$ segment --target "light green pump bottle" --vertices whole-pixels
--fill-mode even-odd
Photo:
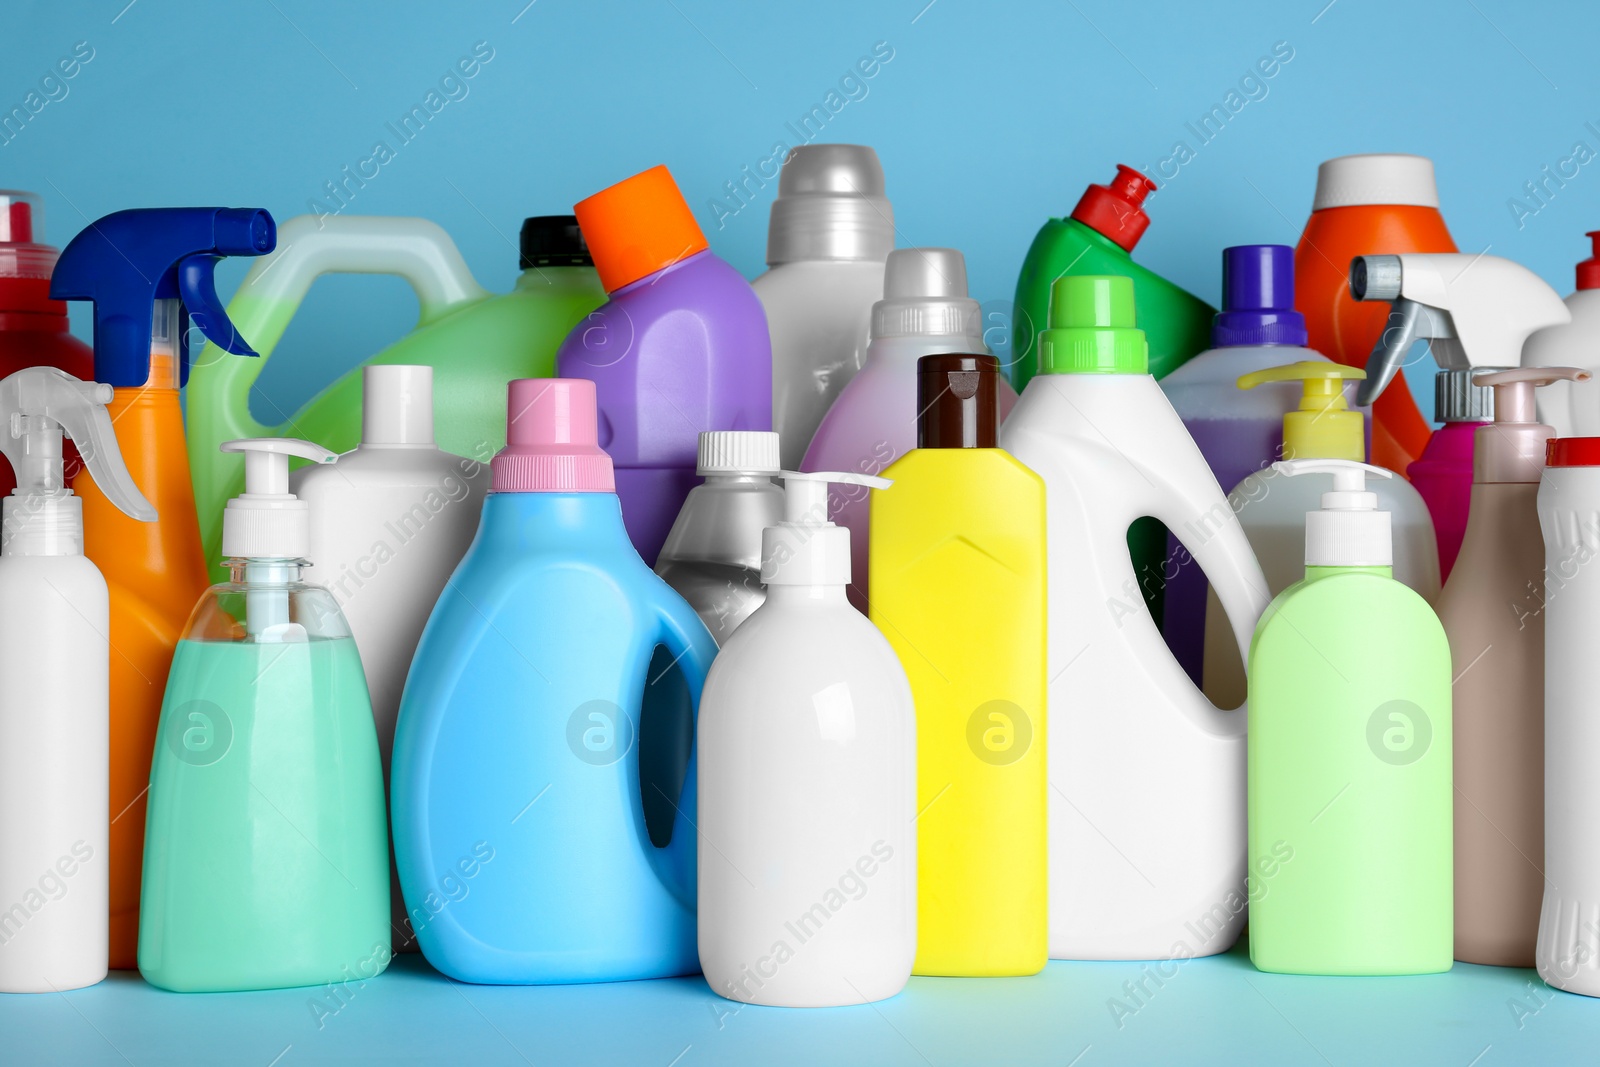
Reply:
[[[1335,488],[1322,496],[1322,509],[1306,515],[1306,577],[1277,596],[1258,622],[1249,656],[1248,797],[1249,942],[1252,962],[1263,971],[1326,975],[1389,975],[1443,972],[1452,966],[1453,937],[1451,657],[1443,627],[1424,599],[1391,576],[1390,516],[1365,489],[1365,476],[1391,477],[1388,470],[1346,460],[1299,460],[1273,464],[1278,477],[1331,472]]]
[[[257,262],[229,303],[228,315],[263,358],[235,358],[210,347],[192,363],[187,386],[186,435],[204,553],[216,582],[227,576],[217,561],[224,503],[241,491],[244,471],[238,457],[218,451],[224,440],[285,434],[313,441],[339,454],[360,443],[362,386],[361,366],[336,379],[279,426],[262,425],[249,412],[252,387],[316,277],[329,273],[393,274],[405,279],[417,294],[421,314],[415,330],[363,363],[433,366],[437,440],[441,450],[485,462],[505,444],[505,383],[518,378],[554,376],[556,351],[569,331],[607,298],[573,216],[545,216],[526,219],[521,232],[521,274],[511,294],[492,295],[476,283],[449,235],[425,219],[357,216],[322,218],[305,215],[279,225],[277,251]]]
[[[150,777],[137,962],[145,979],[159,988],[184,992],[257,990],[369,979],[388,966],[391,945],[387,824],[378,744],[361,659],[342,613],[327,588],[299,581],[308,539],[307,505],[288,493],[288,456],[331,462],[334,454],[305,442],[272,438],[230,442],[224,447],[247,453],[247,492],[227,506],[222,543],[234,578],[205,592],[175,650]]]

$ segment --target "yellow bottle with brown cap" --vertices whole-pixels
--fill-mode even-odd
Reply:
[[[1042,479],[997,445],[999,367],[990,355],[932,355],[918,360],[918,446],[884,472],[894,485],[873,495],[870,522],[870,617],[891,643],[910,681],[917,715],[918,787],[918,939],[913,974],[952,976],[1030,975],[1043,969],[1047,955],[1045,488]]]
[[[1364,379],[1366,371],[1330,362],[1302,361],[1243,375],[1236,384],[1245,390],[1267,382],[1300,381],[1304,390],[1298,408],[1284,414],[1283,459],[1337,459],[1363,462],[1366,456],[1364,414],[1348,406],[1343,390],[1346,381]],[[1320,478],[1286,478],[1269,466],[1247,476],[1228,495],[1274,597],[1304,576],[1304,533],[1306,513],[1320,509],[1325,485]],[[1440,590],[1437,544],[1427,506],[1415,489],[1401,477],[1370,480],[1369,491],[1378,494],[1379,508],[1392,514],[1393,576],[1432,604]],[[1207,594],[1203,690],[1218,707],[1236,707],[1245,699],[1245,671],[1221,605],[1214,592]]]

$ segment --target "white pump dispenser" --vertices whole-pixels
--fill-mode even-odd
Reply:
[[[1534,331],[1571,321],[1570,311],[1551,287],[1525,267],[1500,257],[1455,253],[1358,256],[1351,262],[1350,293],[1357,301],[1388,301],[1392,306],[1388,328],[1381,334],[1368,361],[1367,378],[1358,385],[1357,404],[1370,405],[1401,369],[1414,341],[1428,338],[1430,350],[1442,370],[1437,397],[1447,405],[1452,397],[1468,401],[1474,397],[1469,379],[1472,368],[1520,366],[1523,344]]]
[[[735,1001],[782,1006],[840,1006],[884,999],[901,991],[911,972],[916,943],[916,724],[909,684],[894,650],[875,626],[849,604],[844,591],[850,580],[850,529],[828,521],[828,484],[885,488],[889,481],[862,473],[785,473],[785,519],[764,531],[762,575],[768,598],[727,640],[708,674],[699,709],[699,955],[711,989]]]
[[[224,558],[244,560],[243,583],[263,587],[247,593],[246,632],[259,641],[306,641],[305,626],[290,621],[288,583],[297,582],[309,547],[309,505],[289,492],[289,458],[293,456],[324,464],[336,462],[337,455],[310,442],[289,438],[256,438],[223,442],[220,451],[245,453],[245,492],[230,500],[225,507],[221,547]]]
[[[73,439],[97,484],[122,511],[143,522],[158,518],[124,466],[105,405],[113,395],[112,386],[79,380],[53,367],[32,367],[0,380],[0,447],[17,475],[17,488],[4,500],[0,550],[0,749],[0,810],[13,815],[0,821],[0,899],[24,916],[21,927],[9,930],[0,954],[0,992],[53,992],[90,985],[106,977],[108,960],[109,602],[106,580],[83,554],[82,501],[63,485],[62,435]],[[52,891],[40,877],[65,887]]]
[[[1306,566],[1392,566],[1391,512],[1378,509],[1379,497],[1365,487],[1367,476],[1390,478],[1394,475],[1388,469],[1353,461],[1332,459],[1278,461],[1272,467],[1281,474],[1292,476],[1314,473],[1332,473],[1335,487],[1321,496],[1322,510],[1306,513]]]

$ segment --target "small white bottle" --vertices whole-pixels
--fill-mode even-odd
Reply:
[[[698,942],[702,969],[714,992],[747,1003],[799,1007],[841,1006],[881,1000],[898,994],[911,974],[916,943],[916,721],[908,680],[889,642],[845,597],[850,577],[849,530],[826,521],[829,481],[884,488],[889,482],[866,475],[786,473],[786,519],[764,532],[762,573],[768,599],[731,637],[711,667],[700,702],[698,729]]]
[[[302,467],[291,476],[291,492],[310,507],[310,538],[303,580],[328,588],[344,614],[359,651],[371,698],[387,795],[390,759],[400,699],[413,654],[429,615],[476,532],[489,480],[489,464],[440,450],[434,440],[433,367],[417,365],[374,365],[363,368],[362,443],[332,464]],[[396,950],[415,950],[397,881],[391,892]]]
[[[815,144],[795,147],[782,165],[778,195],[772,204],[766,260],[769,269],[751,282],[768,319],[773,365],[773,428],[781,437],[783,467],[797,469],[822,418],[865,360],[873,304],[883,297],[885,260],[894,246],[893,210],[885,195],[884,175],[875,150],[865,145]]]
[[[1600,778],[1593,770],[1600,757],[1600,717],[1595,714],[1595,693],[1600,690],[1600,663],[1595,656],[1594,637],[1600,630],[1600,446],[1600,437],[1552,439],[1548,447],[1548,461],[1536,498],[1545,547],[1545,577],[1541,604],[1514,606],[1519,611],[1542,609],[1544,617],[1544,889],[1535,955],[1538,974],[1549,985],[1574,993],[1600,998],[1600,852],[1595,849],[1595,826],[1600,823]]]
[[[17,488],[4,499],[0,546],[0,748],[0,946],[0,992],[56,992],[95,984],[106,976],[108,964],[109,601],[106,580],[83,554],[82,503],[63,483],[62,434],[75,441],[98,486],[126,515],[148,523],[158,518],[124,465],[105,405],[113,398],[112,386],[81,381],[53,367],[26,368],[0,381],[0,447],[16,472]]]

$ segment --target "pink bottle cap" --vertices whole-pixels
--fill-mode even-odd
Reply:
[[[596,385],[588,379],[532,378],[509,382],[506,447],[491,459],[492,492],[615,492],[612,458],[598,446]]]

